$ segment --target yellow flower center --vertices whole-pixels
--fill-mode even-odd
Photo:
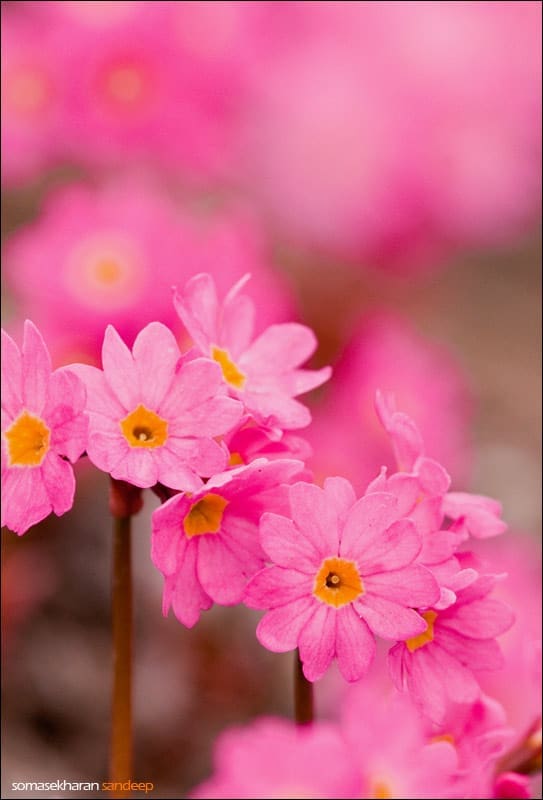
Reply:
[[[430,739],[430,743],[436,743],[445,742],[450,744],[454,746],[455,744],[455,739],[453,734],[447,733],[436,735]]]
[[[108,97],[116,106],[121,107],[126,110],[132,110],[143,104],[149,92],[149,77],[146,73],[139,65],[131,64],[119,64],[109,70],[105,79],[105,89]]]
[[[212,346],[211,351],[212,358],[219,364],[222,370],[225,381],[235,388],[238,389],[243,389],[246,381],[246,377],[244,373],[240,371],[236,364],[231,359],[227,350]]]
[[[50,430],[42,419],[31,414],[26,410],[21,413],[4,434],[7,444],[9,466],[39,466],[43,461],[50,447]]]
[[[168,437],[168,422],[141,404],[137,408],[120,421],[121,430],[128,443],[133,447],[138,447],[153,448],[161,446],[165,443]]]
[[[236,452],[232,452],[230,456],[229,461],[229,466],[237,466],[242,465],[245,463],[240,453]]]
[[[352,602],[364,592],[363,584],[359,573],[356,564],[352,561],[337,557],[332,557],[324,560],[319,571],[316,576],[313,591],[314,596],[326,603],[337,608]]]
[[[94,267],[96,279],[101,283],[108,285],[115,284],[123,275],[123,269],[117,261],[107,257],[102,260],[97,262]]]
[[[209,493],[192,505],[183,522],[185,532],[188,538],[204,534],[215,533],[219,531],[222,521],[224,511],[229,501],[217,494]]]
[[[427,629],[422,633],[405,641],[410,652],[413,652],[429,643],[429,642],[433,641],[434,635],[434,623],[438,615],[435,611],[427,611],[421,614],[421,615],[427,623]]]

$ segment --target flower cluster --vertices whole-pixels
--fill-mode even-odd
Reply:
[[[540,125],[541,22],[537,3],[427,3],[397,7],[389,3],[316,3],[176,2],[48,2],[2,5],[2,107],[3,181],[13,186],[61,163],[75,163],[96,169],[141,163],[172,173],[194,187],[242,189],[253,207],[260,207],[285,239],[387,270],[420,271],[444,262],[452,250],[515,236],[536,218],[539,205]]]
[[[485,496],[450,491],[451,480],[445,467],[427,454],[416,422],[395,407],[392,395],[377,393],[376,413],[392,445],[397,469],[383,468],[359,496],[346,477],[328,477],[318,486],[305,463],[312,450],[296,432],[310,424],[310,410],[296,398],[329,380],[331,368],[308,369],[303,366],[317,346],[312,330],[295,322],[274,323],[255,335],[255,303],[243,292],[248,276],[236,282],[221,300],[213,276],[201,272],[173,292],[173,305],[194,345],[183,353],[173,332],[161,322],[148,322],[130,349],[112,325],[106,328],[102,349],[102,368],[76,363],[53,371],[46,345],[34,324],[26,321],[22,349],[2,331],[2,522],[20,535],[52,512],[63,515],[73,504],[75,480],[71,464],[83,455],[114,480],[135,490],[152,489],[163,502],[152,514],[151,559],[164,578],[163,609],[191,628],[214,603],[226,606],[241,604],[266,611],[255,632],[260,643],[271,652],[298,651],[306,681],[319,681],[336,659],[342,677],[356,688],[347,696],[338,722],[301,730],[279,721],[262,720],[247,731],[227,732],[218,743],[216,776],[196,790],[197,797],[303,796],[324,797],[450,797],[529,796],[525,777],[507,768],[506,751],[515,740],[500,706],[483,693],[477,675],[502,667],[503,659],[496,638],[513,625],[513,611],[492,593],[506,575],[489,571],[471,546],[505,532],[500,503]],[[391,644],[388,657],[390,703],[383,709],[370,692],[381,640]],[[334,766],[321,775],[313,766],[321,759]],[[390,717],[402,721],[388,730]]]

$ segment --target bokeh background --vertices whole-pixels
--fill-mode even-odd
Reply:
[[[309,399],[315,420],[307,432],[315,476],[346,474],[360,491],[392,456],[372,412],[375,388],[394,390],[399,406],[414,417],[426,438],[427,453],[444,461],[456,487],[500,498],[510,530],[501,543],[486,543],[486,555],[514,574],[502,591],[517,608],[520,628],[507,639],[508,677],[491,685],[520,731],[538,711],[534,693],[513,691],[526,680],[515,654],[526,644],[531,658],[540,616],[541,356],[540,346],[541,2],[2,2],[3,325],[20,342],[23,318],[30,318],[41,328],[57,365],[77,360],[98,364],[104,326],[113,322],[129,343],[144,324],[154,318],[171,325],[183,344],[187,338],[173,312],[170,287],[203,270],[213,273],[222,291],[247,271],[253,275],[249,288],[259,307],[258,324],[296,318],[314,327],[320,341],[313,365],[334,364],[334,379]],[[62,519],[50,518],[20,538],[3,530],[3,797],[17,780],[106,780],[110,679],[109,583],[111,530],[107,510],[107,477],[81,461],[75,507]],[[213,739],[223,727],[269,713],[291,715],[291,659],[264,651],[253,636],[257,615],[243,609],[214,608],[190,631],[161,614],[161,578],[149,560],[150,515],[157,502],[149,491],[135,527],[135,780],[152,781],[161,797],[181,797],[209,773]],[[338,689],[334,673],[316,688],[321,714],[333,715]]]

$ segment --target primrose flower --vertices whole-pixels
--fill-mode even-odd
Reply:
[[[421,536],[411,521],[399,518],[397,498],[387,493],[374,493],[357,500],[351,485],[344,478],[327,478],[323,488],[299,481],[290,488],[291,518],[271,513],[264,514],[261,524],[262,546],[274,565],[259,572],[248,585],[244,600],[247,606],[269,610],[257,626],[257,637],[264,646],[275,652],[285,652],[298,647],[305,676],[311,681],[322,678],[333,658],[337,657],[341,674],[349,681],[356,681],[367,671],[375,653],[375,634],[386,639],[398,637],[405,639],[425,634],[427,622],[413,608],[433,605],[439,597],[439,588],[433,577],[423,566],[414,564],[422,544]]]
[[[227,461],[227,451],[212,438],[227,432],[238,422],[243,409],[238,402],[225,396],[219,367],[208,359],[187,359],[182,357],[175,339],[170,330],[160,323],[150,323],[138,334],[131,352],[111,325],[106,329],[102,351],[103,371],[88,365],[75,365],[71,368],[82,378],[88,389],[87,409],[90,417],[88,455],[93,464],[116,478],[140,487],[150,487],[159,482],[171,488],[197,491],[202,485],[201,476],[208,476],[223,469]]]
[[[33,323],[27,320],[25,324],[22,351],[10,336],[2,330],[2,523],[20,535],[53,512],[60,517],[72,507],[75,489],[74,471],[68,462],[75,462],[84,451],[87,444],[88,417],[84,414],[86,398],[85,387],[77,377],[63,368],[52,372],[49,353],[41,335]]]
[[[437,462],[425,456],[423,439],[415,423],[407,414],[397,411],[392,395],[386,395],[376,392],[375,407],[380,420],[391,440],[399,470],[415,476],[418,480],[422,496],[430,496],[441,497],[441,512],[454,523],[449,527],[452,533],[457,532],[466,540],[470,534],[476,538],[489,538],[505,532],[507,526],[500,518],[502,508],[499,502],[489,497],[458,492],[448,492],[450,479],[443,467]]]
[[[199,350],[205,355],[214,359],[221,367],[224,380],[231,394],[242,401],[247,411],[262,425],[276,429],[296,429],[309,425],[311,418],[309,410],[294,398],[322,384],[330,377],[331,371],[328,366],[318,370],[300,369],[300,365],[315,351],[316,338],[309,328],[296,322],[271,325],[253,341],[255,306],[251,299],[240,293],[249,276],[242,278],[227,294],[221,307],[219,303],[214,280],[209,274],[203,273],[193,277],[182,290],[176,290],[174,297],[174,306]]]
[[[458,782],[458,757],[454,747],[446,738],[429,741],[422,718],[408,698],[404,695],[385,693],[377,681],[369,676],[362,681],[348,686],[341,705],[340,728],[352,751],[355,761],[360,765],[363,790],[358,797],[373,798],[442,798],[462,796],[455,791]]]
[[[503,657],[495,637],[509,629],[513,623],[514,617],[509,607],[500,601],[487,597],[497,581],[496,576],[483,575],[463,589],[459,590],[454,604],[443,610],[428,609],[423,615],[428,625],[424,632],[395,645],[389,652],[389,667],[394,683],[399,690],[407,690],[423,714],[436,724],[443,723],[451,704],[473,704],[481,692],[472,671],[498,669],[503,666]]]
[[[200,611],[210,608],[214,601],[223,605],[233,605],[241,601],[248,579],[264,566],[265,558],[258,536],[258,525],[264,510],[270,508],[283,511],[288,507],[288,499],[283,485],[297,479],[304,468],[303,463],[292,459],[279,459],[269,463],[266,459],[257,459],[250,464],[215,475],[200,489],[191,495],[181,494],[174,496],[152,514],[152,561],[165,577],[163,604],[164,615],[172,607],[177,619],[189,628],[199,620]]]
[[[214,746],[214,775],[191,792],[190,798],[355,798],[360,796],[360,773],[336,724],[319,722],[302,728],[284,719],[262,718],[244,728],[233,728],[222,733]]]

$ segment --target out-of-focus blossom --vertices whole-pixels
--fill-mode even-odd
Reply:
[[[201,611],[210,608],[214,601],[224,605],[232,605],[241,602],[248,579],[263,566],[265,558],[258,535],[258,525],[264,509],[284,510],[288,502],[284,485],[298,478],[303,468],[303,463],[292,459],[279,459],[269,463],[266,459],[257,459],[250,464],[212,477],[203,488],[192,494],[180,494],[173,497],[153,513],[152,561],[165,577],[163,609],[166,615],[171,606],[177,618],[189,628],[198,621]]]
[[[198,223],[195,217],[177,208],[155,184],[118,178],[98,190],[77,184],[50,194],[40,218],[18,231],[7,241],[5,270],[6,280],[18,299],[42,328],[57,360],[91,360],[97,364],[105,325],[112,323],[130,344],[138,332],[148,322],[161,321],[180,335],[181,327],[171,303],[171,286],[186,280],[203,267],[214,275],[219,286],[223,291],[248,270],[254,274],[254,290],[261,314],[260,324],[284,319],[293,309],[287,291],[267,261],[264,246],[251,219],[242,213],[212,217]]]
[[[463,479],[469,465],[470,453],[466,433],[470,406],[465,379],[451,354],[444,348],[425,340],[400,318],[380,315],[371,319],[355,333],[334,368],[334,377],[320,403],[313,411],[313,423],[307,431],[307,437],[314,448],[314,456],[308,463],[318,476],[332,473],[345,475],[361,493],[383,465],[395,468],[389,439],[374,411],[375,394],[378,389],[394,392],[398,406],[416,420],[426,444],[427,452],[444,464],[455,480]]]
[[[219,367],[209,359],[183,359],[173,333],[159,322],[148,324],[138,335],[131,352],[111,325],[106,329],[102,353],[103,371],[88,365],[72,365],[71,370],[81,377],[87,388],[87,409],[90,418],[88,452],[91,461],[114,478],[141,487],[152,487],[158,482],[174,489],[197,491],[203,484],[201,476],[209,476],[225,468],[228,456],[226,449],[218,444],[213,437],[225,434],[236,425],[242,414],[241,404],[225,395]]]
[[[408,699],[397,694],[385,694],[379,682],[369,677],[349,687],[343,698],[339,724],[362,774],[362,790],[359,796],[367,798],[433,798],[458,797],[457,788],[459,784],[458,757],[452,744],[447,740],[429,741],[423,721],[414,706]]]
[[[75,490],[75,478],[70,462],[75,462],[84,451],[87,444],[88,419],[85,413],[86,393],[82,381],[65,368],[52,372],[49,353],[41,335],[31,321],[25,321],[22,351],[2,329],[2,523],[20,535],[52,512],[60,516],[72,508]]]
[[[500,702],[505,709],[508,723],[514,730],[518,740],[525,736],[541,716],[541,555],[539,544],[535,538],[513,530],[510,534],[492,542],[473,542],[473,545],[486,561],[486,565],[507,573],[507,580],[498,582],[494,594],[513,608],[516,615],[515,625],[500,638],[505,663],[502,671],[481,674],[481,685],[486,693]]]
[[[406,690],[424,715],[437,724],[441,724],[453,704],[473,704],[481,692],[474,676],[473,671],[500,669],[503,665],[503,657],[495,638],[509,629],[514,621],[512,610],[503,603],[488,596],[496,582],[496,577],[485,574],[457,593],[456,603],[441,611],[430,609],[423,613],[428,628],[422,634],[394,646],[389,653],[389,665],[395,685],[401,692]]]
[[[231,163],[245,71],[245,54],[251,41],[246,29],[255,13],[250,7],[244,11],[230,3],[221,4],[211,15],[207,3],[131,2],[122,3],[70,2],[26,3],[23,14],[5,12],[4,16],[10,30],[16,28],[19,45],[40,59],[40,33],[55,40],[56,46],[45,51],[46,63],[60,80],[52,82],[59,119],[54,137],[47,136],[58,162],[73,161],[92,166],[115,166],[119,163],[149,163],[176,170],[192,179],[223,173]],[[36,137],[24,139],[26,129],[16,128],[11,139],[28,174],[42,145]],[[12,95],[19,85],[12,67],[16,54],[6,52],[7,87]],[[12,150],[5,154],[6,171],[12,172]],[[17,121],[16,110],[8,106],[8,122]],[[29,144],[29,152],[24,153],[24,144]],[[208,41],[208,50],[200,41]]]
[[[338,726],[320,722],[311,726],[299,727],[286,720],[263,718],[244,728],[232,729],[221,734],[214,748],[214,775],[191,792],[191,798],[354,798],[360,796],[360,771],[351,755]]]
[[[331,376],[330,366],[317,370],[299,368],[313,353],[317,345],[314,333],[306,326],[296,323],[283,323],[270,326],[254,339],[254,324],[257,312],[256,304],[241,291],[249,276],[244,277],[232,287],[220,305],[214,280],[210,274],[203,273],[193,277],[182,289],[176,291],[174,298],[175,308],[200,352],[220,364],[226,386],[232,395],[242,401],[247,411],[260,424],[280,434],[284,430],[306,427],[311,421],[310,411],[294,398],[324,383]]]
[[[252,72],[252,97],[245,110],[243,148],[247,191],[253,193],[285,238],[390,270],[417,271],[434,268],[459,246],[503,242],[536,219],[539,205],[541,38],[541,17],[536,3],[338,3],[294,4],[276,9],[285,24],[272,31]]]
[[[431,741],[448,741],[457,753],[459,772],[455,797],[487,798],[499,796],[494,793],[496,777],[500,770],[499,759],[513,742],[513,732],[507,725],[505,712],[501,705],[491,698],[481,695],[474,703],[467,705],[455,704],[450,706],[445,718],[439,727],[430,728]]]
[[[1,44],[2,56],[1,104],[2,126],[2,183],[12,184],[28,179],[41,169],[50,166],[59,155],[59,137],[62,130],[63,114],[62,99],[65,92],[67,75],[64,69],[64,44],[58,30],[52,26],[42,26],[30,23],[18,14],[16,8],[8,12],[3,3]]]
[[[397,501],[392,495],[384,493],[371,494],[357,500],[352,486],[343,478],[328,478],[323,488],[303,482],[294,484],[290,490],[290,518],[267,512],[261,522],[261,545],[274,564],[256,575],[248,585],[244,601],[250,607],[268,609],[257,628],[257,637],[264,646],[275,652],[285,652],[298,647],[305,676],[311,681],[321,679],[336,656],[342,675],[349,681],[358,680],[368,669],[375,655],[375,635],[388,639],[424,636],[428,624],[412,609],[435,604],[439,595],[438,585],[426,569],[413,563],[421,548],[422,539],[411,521],[400,518]]]

